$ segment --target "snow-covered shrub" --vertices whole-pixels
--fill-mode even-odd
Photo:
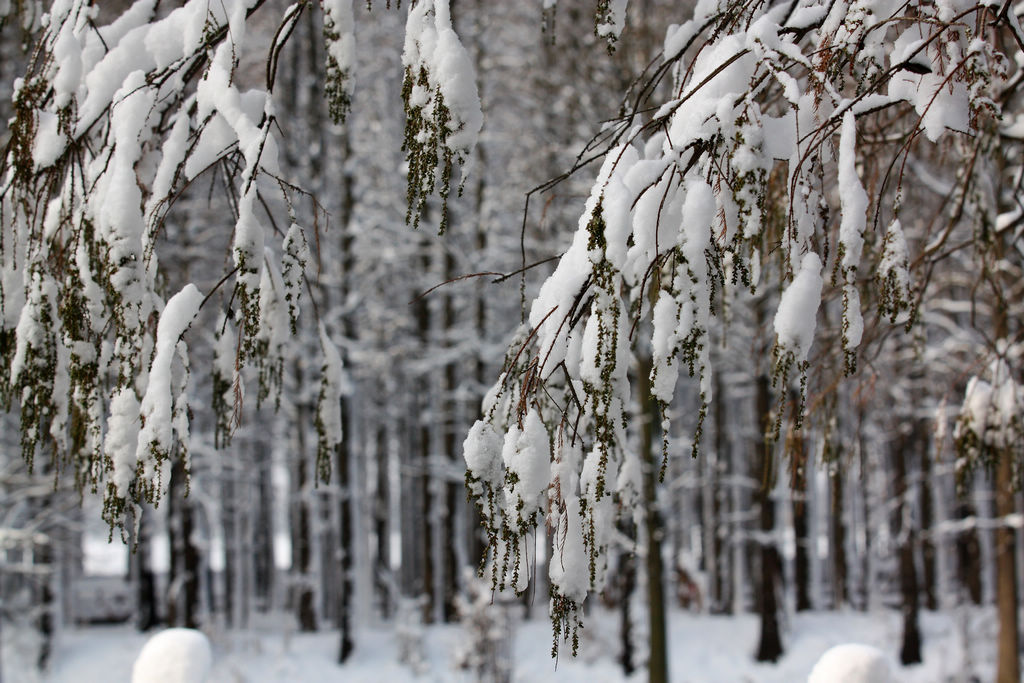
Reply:
[[[395,635],[397,643],[398,661],[402,664],[409,667],[416,675],[423,675],[430,669],[426,656],[424,644],[424,610],[426,603],[426,598],[422,596],[413,597],[401,596],[397,599],[395,619]]]
[[[889,665],[883,653],[876,648],[861,644],[844,644],[835,646],[824,653],[812,669],[807,683],[891,683],[892,679]]]
[[[959,457],[957,464],[958,481],[963,484],[972,472],[980,465],[991,467],[999,457],[1013,457],[1016,464],[1024,454],[1024,388],[1015,381],[1010,360],[1018,356],[1021,350],[1004,343],[996,350],[1000,353],[990,364],[984,376],[974,376],[968,381],[963,401],[953,434]]]
[[[201,632],[193,629],[181,628],[171,628],[152,636],[142,648],[133,666],[131,683],[205,683],[212,664],[212,654],[209,639]]]
[[[466,593],[456,597],[456,607],[465,636],[458,644],[454,654],[457,667],[471,672],[475,680],[481,683],[508,683],[512,678],[514,668],[513,653],[513,623],[512,612],[515,607],[500,600],[496,600],[492,594],[489,584],[470,575],[466,581]]]

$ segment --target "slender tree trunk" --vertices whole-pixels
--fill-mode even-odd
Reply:
[[[996,587],[997,610],[1000,624],[997,647],[997,662],[996,683],[1020,683],[1021,677],[1019,639],[1019,621],[1014,528],[1008,525],[1009,516],[1016,512],[1013,484],[1013,455],[1007,450],[998,454],[995,481],[995,509],[998,522],[995,533]]]
[[[339,520],[340,564],[341,584],[339,593],[336,620],[340,632],[338,662],[343,665],[350,657],[354,649],[354,641],[352,625],[352,597],[354,585],[353,575],[354,569],[353,511],[354,493],[351,474],[351,425],[349,401],[343,399],[342,417],[344,433],[343,440],[337,450],[337,468],[340,503]]]
[[[431,465],[432,425],[430,398],[434,388],[431,384],[429,374],[422,373],[415,379],[417,386],[413,422],[416,460],[413,465],[414,489],[413,498],[409,501],[412,525],[409,540],[412,552],[407,555],[403,552],[403,563],[410,562],[412,584],[410,588],[413,595],[425,595],[424,616],[428,621],[433,619],[436,613],[435,568],[434,538],[437,522],[436,497],[432,486],[433,474]],[[425,349],[430,342],[431,314],[427,299],[423,297],[417,300],[413,307],[418,343]],[[420,272],[427,274],[431,272],[432,257],[426,245],[421,245]]]
[[[51,533],[51,537],[43,541],[37,548],[34,563],[45,570],[39,577],[38,595],[36,602],[39,616],[36,621],[36,625],[40,640],[36,664],[38,671],[46,671],[49,666],[52,654],[55,628],[56,624],[55,613],[56,603],[53,583],[56,578],[56,568],[54,562],[53,538]],[[52,501],[52,496],[46,499]]]
[[[958,581],[967,594],[971,602],[977,605],[982,605],[983,589],[981,577],[981,546],[976,525],[972,523],[957,535],[956,543],[957,575]],[[977,513],[971,500],[963,500],[956,506],[956,518],[963,523],[972,520],[976,523]],[[970,496],[972,492],[968,491],[964,496]]]
[[[463,541],[455,532],[455,520],[457,507],[465,503],[464,484],[450,481],[445,477],[443,481],[444,493],[443,517],[440,527],[442,548],[441,567],[442,571],[441,582],[444,622],[457,620],[456,599],[458,588],[457,546]],[[463,429],[458,420],[458,412],[454,398],[458,386],[457,365],[451,361],[444,368],[442,387],[443,454],[457,468],[461,459],[457,449],[461,442],[456,436],[456,431]],[[445,292],[443,305],[441,343],[444,348],[449,349],[455,344],[452,339],[456,323],[455,303],[450,287]],[[454,257],[450,249],[445,249],[443,282],[456,277]],[[453,226],[456,213],[452,210],[449,217]]]
[[[236,574],[238,559],[236,552],[236,541],[238,533],[236,515],[237,503],[235,499],[236,491],[235,472],[226,472],[221,487],[221,517],[223,533],[224,562],[223,571],[223,591],[222,595],[224,616],[228,627],[238,627],[237,614],[238,606],[235,601],[235,594],[238,578]]]
[[[840,609],[847,601],[847,581],[846,530],[844,519],[844,471],[841,459],[841,454],[836,454],[834,461],[829,464],[829,478],[831,506],[830,523],[830,554],[832,573],[832,603],[833,609]]]
[[[639,363],[637,379],[638,401],[642,409],[641,454],[643,461],[643,493],[645,512],[645,530],[647,553],[647,594],[648,599],[650,652],[649,663],[649,683],[667,683],[669,679],[667,640],[667,624],[664,591],[664,573],[662,555],[662,541],[664,526],[657,503],[656,491],[657,479],[660,466],[655,457],[654,438],[654,425],[659,423],[658,411],[652,396],[650,383],[651,361],[647,357]]]
[[[636,585],[636,568],[634,555],[626,549],[623,549],[619,556],[618,569],[616,580],[618,584],[618,594],[620,602],[620,635],[621,649],[619,661],[625,676],[631,676],[637,667],[633,657],[635,648],[631,609],[632,595]]]
[[[135,508],[131,514],[140,514],[137,524],[133,523],[132,527],[138,526],[137,537],[130,538],[129,575],[135,588],[136,608],[136,627],[143,632],[150,630],[159,624],[159,614],[155,576],[150,564],[151,534],[151,525],[148,515],[140,508]]]
[[[167,620],[170,625],[191,628],[198,628],[199,578],[199,552],[194,543],[194,531],[193,512],[190,501],[185,498],[186,474],[182,460],[175,454],[171,469],[169,489],[167,494],[168,508],[168,531],[170,550],[169,592],[167,605]]]
[[[923,591],[925,608],[931,611],[937,610],[939,606],[937,588],[937,555],[936,546],[931,533],[934,523],[934,507],[932,491],[932,473],[929,443],[926,425],[920,425],[925,431],[925,435],[920,444],[920,527],[922,535],[920,544],[921,548]]]
[[[376,545],[374,575],[377,591],[379,595],[381,616],[385,619],[389,618],[392,610],[391,597],[391,561],[390,542],[391,530],[389,517],[390,513],[390,486],[388,432],[385,426],[378,426],[376,438],[376,487],[374,503],[374,529]]]
[[[808,481],[807,476],[808,458],[803,435],[795,429],[800,403],[798,395],[791,395],[791,405],[793,406],[792,425],[787,437],[786,449],[790,460],[790,491],[792,499],[792,511],[795,542],[794,571],[794,580],[796,596],[796,611],[803,611],[812,609],[810,589],[809,517],[807,507],[807,495]]]
[[[296,406],[296,450],[292,508],[292,562],[293,604],[300,631],[311,632],[317,629],[316,610],[310,572],[312,559],[311,516],[309,494],[308,453],[306,439],[306,425],[311,423],[309,409],[306,404],[301,403]],[[302,370],[297,364],[296,373],[297,385],[301,386],[303,381]]]
[[[915,556],[916,536],[908,491],[907,459],[909,455],[915,452],[920,435],[915,423],[907,434],[903,434],[897,440],[892,454],[894,494],[897,502],[894,534],[898,541],[900,583],[902,598],[903,636],[899,660],[905,665],[920,663],[922,659],[921,649],[922,641],[919,625],[919,590]]]
[[[258,440],[254,445],[258,471],[257,478],[257,501],[254,513],[253,591],[259,611],[267,611],[273,606],[275,568],[273,550],[273,489],[271,479],[269,450],[264,442]]]
[[[1020,653],[1019,604],[1016,559],[1016,533],[1014,527],[1009,526],[1010,516],[1017,512],[1015,502],[1014,452],[1012,448],[1004,448],[996,453],[997,460],[994,481],[995,514],[998,523],[994,534],[996,573],[996,595],[999,624],[996,683],[1021,683]],[[998,340],[1007,340],[1010,336],[1007,303],[1001,292],[1010,290],[1008,282],[993,283],[996,297],[994,316],[994,330]],[[996,256],[1001,259],[1004,252],[1002,242],[996,242]],[[1001,279],[1006,280],[1005,273]]]
[[[711,536],[711,553],[714,571],[709,582],[711,595],[708,600],[710,612],[714,614],[726,614],[731,612],[731,602],[726,595],[732,583],[727,570],[729,565],[725,544],[726,528],[722,518],[730,513],[726,492],[722,487],[722,477],[728,475],[731,469],[730,443],[726,425],[727,415],[726,387],[720,373],[715,373],[714,383],[713,410],[715,425],[715,445],[713,477],[712,481]]]
[[[864,423],[864,407],[860,406],[858,410],[857,429],[857,443],[859,474],[860,501],[863,507],[862,532],[863,543],[860,567],[860,601],[858,607],[865,612],[872,606],[874,579],[874,563],[872,559],[873,545],[871,482],[869,456],[865,443],[862,427]]]
[[[778,617],[778,607],[777,590],[780,562],[774,539],[775,525],[775,515],[774,502],[771,497],[775,478],[773,456],[774,445],[770,436],[772,416],[771,411],[772,396],[769,376],[762,374],[757,377],[756,404],[760,430],[756,450],[754,475],[758,483],[755,495],[755,502],[759,515],[760,579],[756,585],[758,610],[760,618],[760,637],[755,657],[757,661],[777,661],[783,653]]]

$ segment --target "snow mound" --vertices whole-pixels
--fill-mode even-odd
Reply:
[[[212,655],[209,640],[204,634],[196,630],[184,628],[171,628],[157,634],[150,638],[143,647],[133,667],[131,683],[204,683],[211,667]]]
[[[882,652],[876,648],[860,644],[844,644],[833,647],[824,653],[815,665],[808,679],[808,683],[892,683],[890,668]]]

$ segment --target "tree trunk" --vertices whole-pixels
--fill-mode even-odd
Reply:
[[[337,449],[337,470],[340,504],[339,517],[340,567],[341,579],[336,618],[340,633],[338,657],[338,663],[343,664],[349,659],[354,648],[354,641],[352,627],[352,605],[354,560],[353,518],[354,489],[351,476],[351,435],[350,402],[342,398],[343,441]]]
[[[257,500],[255,510],[253,568],[253,591],[256,601],[257,609],[264,612],[270,610],[274,603],[275,568],[273,550],[273,488],[271,479],[270,454],[266,443],[258,440],[254,445],[255,456],[258,470],[257,479]]]
[[[374,576],[377,591],[379,595],[381,618],[388,619],[392,613],[391,593],[391,564],[390,541],[391,530],[389,517],[390,513],[390,482],[388,437],[387,428],[378,425],[376,439],[376,484],[373,520],[376,545]]]
[[[185,497],[187,476],[182,459],[175,454],[171,468],[169,489],[167,494],[168,508],[168,537],[170,548],[170,572],[168,583],[167,620],[169,625],[190,628],[198,628],[199,579],[199,552],[194,543],[194,533],[193,512],[190,501]]]
[[[52,535],[41,542],[35,552],[34,564],[44,569],[39,576],[38,596],[36,600],[38,615],[36,626],[40,639],[36,665],[39,671],[46,671],[49,666],[52,654],[56,621],[54,612],[56,605],[53,583],[56,578],[53,543],[54,539]],[[52,496],[46,499],[52,501]]]
[[[713,614],[730,614],[732,606],[727,594],[732,584],[728,571],[728,557],[725,546],[726,529],[722,519],[730,513],[725,491],[722,487],[722,479],[730,474],[731,466],[730,443],[726,426],[727,414],[726,387],[720,373],[715,373],[714,382],[713,408],[715,431],[714,467],[712,471],[711,542],[711,552],[713,572],[710,579],[709,611]]]
[[[668,683],[669,677],[667,643],[667,624],[663,583],[664,577],[662,554],[663,523],[657,503],[656,490],[658,473],[661,468],[655,457],[654,444],[654,425],[659,423],[658,411],[652,396],[650,383],[651,361],[645,357],[639,364],[637,379],[638,401],[642,411],[641,446],[641,456],[643,460],[643,494],[645,513],[646,556],[650,651],[649,664],[649,683]]]
[[[240,624],[237,618],[238,606],[235,599],[238,578],[236,573],[238,561],[236,541],[238,534],[236,512],[237,508],[236,493],[236,472],[224,472],[221,490],[221,516],[223,536],[223,548],[224,556],[222,601],[226,626],[238,628]]]
[[[832,603],[833,609],[840,609],[847,601],[847,581],[846,532],[844,521],[844,471],[841,460],[841,452],[834,455],[834,461],[829,464],[829,476],[831,507],[830,525],[831,529],[830,538],[830,553],[832,573]]]
[[[310,570],[312,561],[311,516],[309,494],[308,452],[306,446],[306,425],[311,423],[308,406],[300,403],[296,408],[296,436],[295,481],[292,490],[293,499],[291,507],[292,513],[292,584],[293,605],[300,631],[311,632],[317,630],[317,622],[313,588],[311,584]],[[296,367],[297,386],[302,386],[302,367]]]
[[[763,374],[757,377],[756,404],[760,432],[755,447],[755,469],[753,473],[758,483],[754,498],[758,510],[760,535],[759,541],[760,579],[756,586],[758,611],[760,618],[760,637],[755,657],[758,662],[777,661],[783,653],[778,617],[777,588],[780,562],[774,539],[775,523],[774,502],[771,497],[775,479],[773,456],[774,444],[770,436],[772,424],[770,378]]]
[[[458,547],[463,541],[455,531],[455,520],[457,507],[465,503],[464,484],[451,481],[446,475],[443,479],[444,494],[443,515],[440,526],[442,552],[440,582],[443,618],[446,623],[457,619],[456,598],[458,591]],[[453,361],[445,366],[443,375],[441,405],[442,410],[443,442],[442,447],[445,458],[456,468],[461,466],[461,453],[456,450],[461,444],[461,439],[456,439],[456,431],[463,432],[463,428],[458,419],[458,411],[455,396],[458,387],[457,366]],[[455,344],[453,340],[456,322],[455,303],[451,288],[445,289],[440,340],[442,348],[449,349]],[[457,276],[455,260],[450,249],[445,249],[443,281],[448,281]],[[451,211],[449,219],[454,226],[456,211]]]
[[[925,604],[925,608],[931,611],[937,610],[939,606],[937,588],[937,558],[936,545],[931,534],[934,523],[934,508],[932,490],[932,473],[930,452],[928,438],[924,437],[920,446],[920,527],[922,531],[921,548],[923,591]]]
[[[799,418],[800,401],[798,395],[793,394],[790,398],[792,408],[791,427],[787,436],[786,448],[790,462],[790,488],[795,541],[794,578],[797,611],[804,611],[812,609],[810,590],[809,516],[807,509],[807,474],[808,458],[803,434],[796,430],[795,426]]]
[[[983,588],[981,578],[981,549],[976,524],[971,524],[957,535],[956,544],[957,570],[957,577],[960,584],[973,604],[981,605],[983,597]],[[972,502],[968,500],[964,500],[957,505],[956,514],[957,519],[961,521],[976,519],[977,513]],[[970,496],[972,492],[968,491],[964,496]]]
[[[916,536],[908,492],[907,457],[915,452],[920,435],[916,420],[908,433],[899,435],[892,454],[894,495],[897,502],[895,513],[894,535],[899,545],[899,566],[902,600],[903,634],[900,656],[901,663],[905,665],[920,663],[922,659],[921,649],[922,643],[919,625],[919,604],[917,571],[915,563],[915,546]]]
[[[997,662],[996,683],[1020,683],[1019,619],[1016,568],[1015,529],[1008,525],[1009,516],[1016,512],[1013,485],[1013,454],[1007,449],[998,454],[995,481],[995,508],[998,524],[995,533],[996,585],[997,610],[999,619],[999,631],[997,647]]]
[[[145,632],[157,626],[159,622],[155,575],[150,564],[151,534],[151,526],[148,515],[140,508],[133,508],[132,514],[140,514],[137,524],[137,538],[130,538],[129,575],[135,588],[136,604],[136,627],[141,631]],[[133,522],[132,529],[136,526]]]
[[[628,678],[635,671],[636,665],[633,656],[635,649],[631,610],[631,600],[636,583],[636,575],[635,556],[627,549],[623,549],[619,556],[618,569],[616,580],[618,584],[617,592],[620,603],[620,635],[621,649],[619,661],[622,667],[624,675]]]

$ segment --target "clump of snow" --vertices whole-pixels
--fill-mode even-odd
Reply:
[[[142,649],[133,667],[131,683],[202,683],[207,680],[212,661],[212,653],[208,638],[200,631],[184,628],[172,628],[161,632],[149,639]]]
[[[471,474],[482,482],[494,485],[500,485],[503,476],[502,455],[502,438],[491,424],[482,420],[477,420],[470,430],[463,444],[464,458]]]
[[[840,247],[842,255],[840,269],[845,281],[843,300],[843,317],[844,321],[843,340],[844,350],[850,352],[858,347],[862,338],[864,328],[859,292],[856,286],[856,276],[863,249],[866,218],[869,201],[856,170],[856,126],[854,112],[847,110],[842,121],[838,166],[838,183],[841,206]]]
[[[526,417],[521,430],[514,424],[505,437],[502,454],[505,466],[514,476],[515,481],[508,502],[507,513],[513,518],[524,524],[533,524],[537,513],[543,508],[547,490],[550,483],[551,461],[551,451],[547,432],[536,410],[531,410]]]
[[[124,387],[115,393],[110,403],[108,425],[104,445],[104,450],[111,460],[113,467],[112,481],[119,496],[128,496],[129,486],[135,474],[137,461],[136,453],[140,423],[139,403],[131,387]]]
[[[37,170],[52,165],[66,149],[67,143],[67,136],[59,130],[59,120],[57,115],[46,111],[39,111],[36,135],[33,145],[33,159]]]
[[[553,534],[553,548],[549,568],[549,576],[552,584],[560,594],[572,600],[577,604],[582,604],[589,588],[589,556],[585,548],[583,538],[583,520],[581,515],[579,498],[571,496],[566,499],[565,509]]]
[[[323,323],[320,323],[319,330],[321,348],[324,356],[322,370],[321,393],[317,409],[317,417],[321,430],[321,449],[333,449],[341,443],[344,436],[342,418],[341,401],[345,391],[345,374],[343,362],[338,349],[327,333]]]
[[[968,446],[973,442],[976,447],[986,447],[997,450],[1008,448],[1020,443],[1021,431],[1021,406],[1024,402],[1024,392],[1014,379],[1009,363],[1003,357],[997,357],[990,365],[988,372],[991,382],[974,375],[968,382],[954,435],[957,442]],[[1009,349],[1001,340],[998,345],[1001,353],[1013,353],[1015,349]]]
[[[617,40],[625,27],[626,13],[628,0],[607,0],[603,3],[599,3],[598,18],[596,29],[598,36],[604,37],[612,41]]]
[[[816,314],[820,304],[823,281],[821,275],[822,264],[819,255],[809,251],[802,260],[800,269],[792,282],[783,293],[774,320],[774,326],[780,347],[793,353],[797,361],[805,361],[813,341],[816,324]]]
[[[327,62],[326,85],[332,118],[339,122],[343,120],[349,108],[354,91],[352,75],[356,58],[356,44],[354,32],[353,0],[323,0],[321,4],[324,12],[324,34],[327,51]]]
[[[149,373],[149,381],[140,408],[142,427],[139,433],[136,451],[136,462],[149,463],[152,453],[167,453],[173,444],[172,431],[176,426],[174,414],[178,398],[172,378],[173,359],[178,351],[180,338],[190,325],[198,312],[203,296],[196,286],[190,283],[168,301],[159,319],[157,330],[156,351]],[[147,468],[147,475],[153,477],[158,473]],[[122,393],[126,406],[131,400]],[[179,438],[183,439],[187,435],[179,433]]]
[[[454,153],[464,155],[465,160],[475,145],[483,123],[483,118],[472,61],[452,27],[448,0],[424,0],[411,8],[406,28],[406,39],[402,59],[403,65],[417,73],[422,69],[426,71],[430,93],[424,91],[417,85],[410,103],[415,106],[437,106],[428,104],[431,94],[438,92],[451,117],[447,124],[448,133],[445,139],[446,146]]]
[[[848,110],[844,115],[841,131],[838,168],[838,182],[841,207],[840,244],[844,250],[842,264],[843,271],[857,268],[863,247],[863,238],[869,201],[856,170],[856,126],[854,113]]]
[[[921,116],[921,127],[931,143],[937,141],[947,129],[967,133],[971,133],[968,85],[954,76],[962,57],[963,47],[954,43],[945,48],[946,54],[939,57],[926,47],[927,43],[922,38],[919,27],[906,29],[895,41],[889,58],[893,64],[908,62],[925,67],[923,73],[902,69],[889,81],[888,94],[893,100],[902,99],[913,105],[917,114]]]
[[[843,644],[831,648],[823,654],[814,667],[808,679],[808,683],[892,683],[892,678],[889,666],[883,653],[875,647],[861,644]]]

